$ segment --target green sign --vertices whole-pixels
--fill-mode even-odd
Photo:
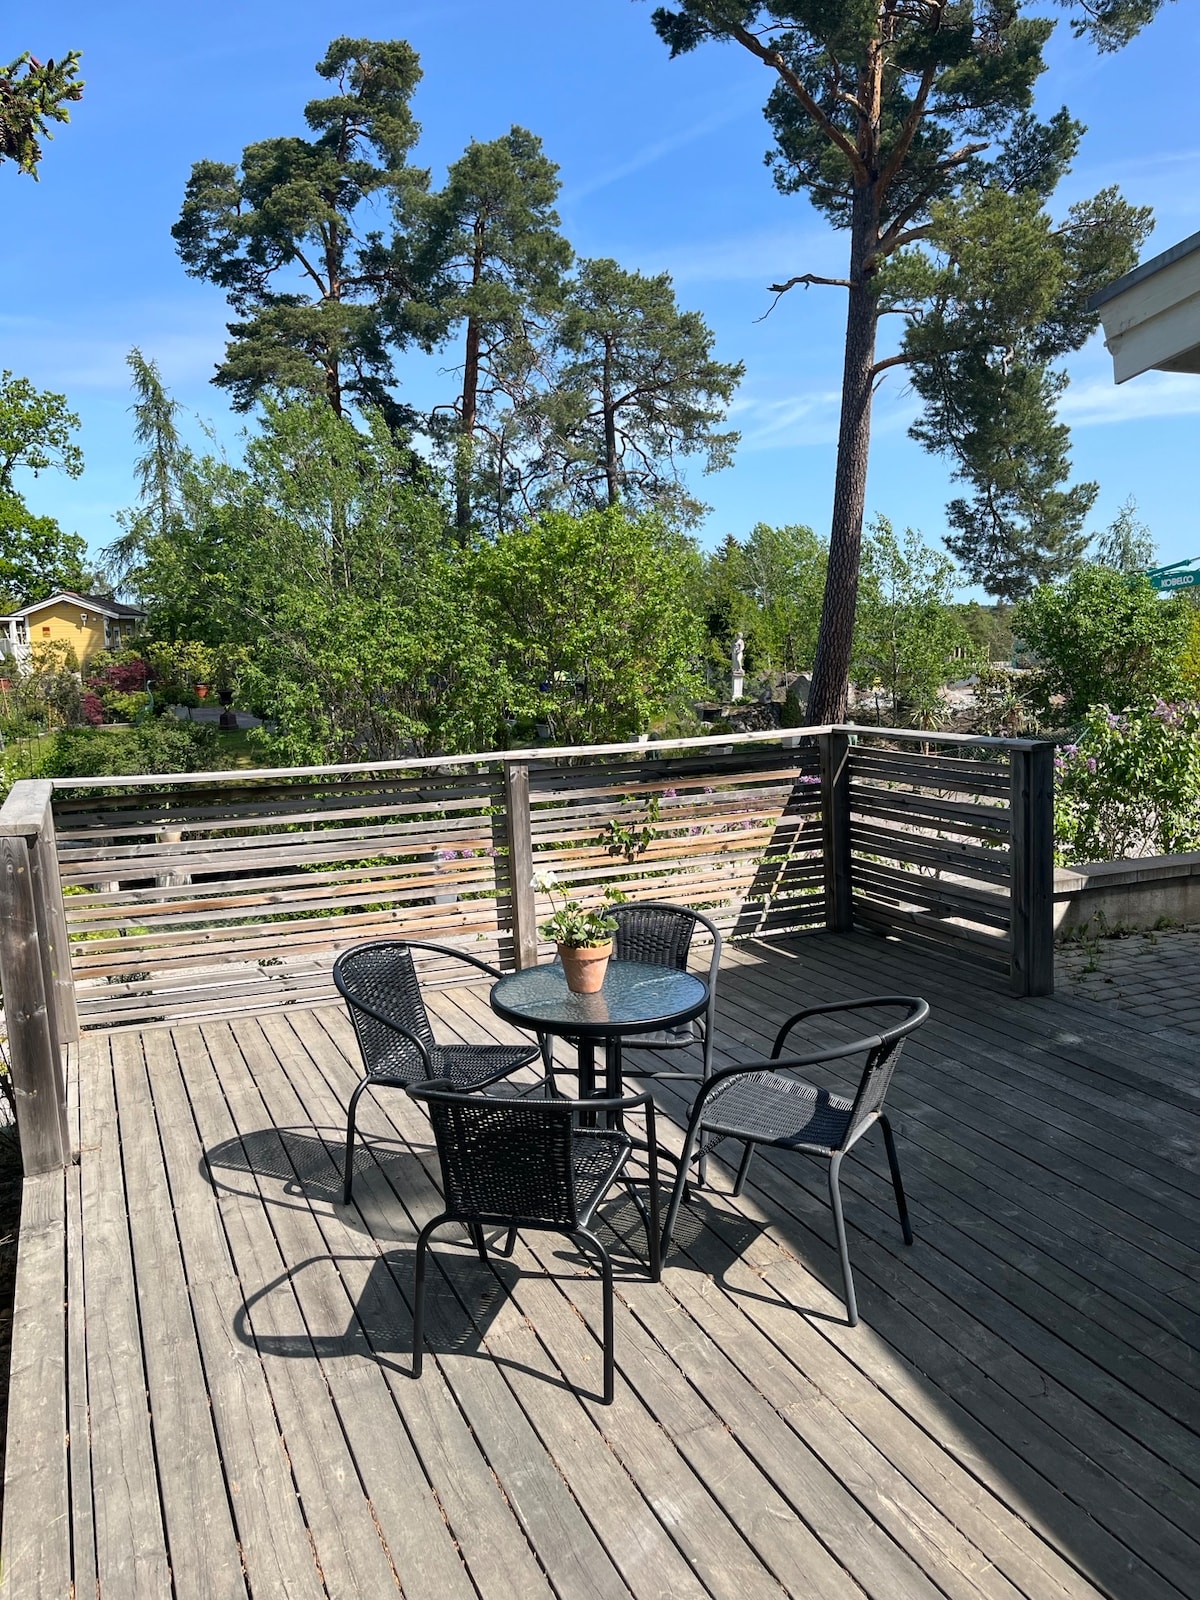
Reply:
[[[1149,571],[1147,575],[1154,589],[1161,592],[1172,592],[1200,585],[1200,570],[1186,570],[1191,563],[1177,563],[1172,566]]]

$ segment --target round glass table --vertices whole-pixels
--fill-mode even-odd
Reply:
[[[557,962],[506,975],[496,982],[489,998],[496,1014],[521,1028],[577,1040],[580,1099],[595,1095],[595,1042],[605,1042],[605,1095],[614,1099],[622,1094],[621,1039],[675,1027],[699,1017],[708,1003],[708,985],[702,978],[677,968],[614,958],[609,964],[601,990],[591,995],[573,994],[567,987],[563,966]]]

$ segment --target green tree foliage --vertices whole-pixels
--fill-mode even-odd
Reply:
[[[33,513],[16,487],[15,476],[21,469],[36,475],[47,469],[61,470],[74,479],[83,471],[83,457],[72,436],[80,423],[62,395],[37,389],[27,380],[5,371],[0,374],[0,605],[7,609],[41,599],[64,587],[86,591],[93,579],[86,562],[86,543],[77,534],[66,532],[53,519]]]
[[[314,138],[277,137],[246,146],[239,166],[206,159],[193,165],[180,218],[172,231],[187,272],[222,287],[240,320],[229,325],[231,339],[214,381],[230,390],[235,406],[248,410],[264,393],[319,393],[339,417],[347,404],[372,405],[398,427],[411,420],[393,398],[392,348],[409,335],[414,274],[404,231],[386,237],[373,225],[382,204],[404,218],[427,186],[428,175],[406,164],[419,132],[408,103],[421,73],[415,52],[403,41],[380,42],[342,37],[333,41],[316,70],[336,91],[306,104],[304,116]]]
[[[456,524],[462,537],[470,526],[477,429],[485,429],[494,459],[505,435],[492,424],[497,407],[523,391],[536,360],[546,318],[562,301],[563,275],[571,263],[571,248],[560,232],[555,203],[559,190],[558,167],[545,156],[540,139],[516,125],[506,135],[488,143],[473,142],[448,171],[446,184],[425,207],[420,253],[431,289],[430,325],[463,327],[463,389],[450,410],[449,438],[455,463]],[[503,463],[494,464],[491,475],[503,477]]]
[[[0,70],[0,160],[13,160],[20,171],[38,180],[38,167],[42,158],[42,140],[52,138],[49,123],[65,124],[70,121],[69,104],[82,98],[84,83],[78,76],[80,52],[72,50],[59,60],[49,59],[43,63],[26,51]]]
[[[79,535],[64,531],[53,518],[33,514],[17,494],[0,494],[0,608],[9,611],[67,589],[79,593],[90,593],[95,578],[88,565],[86,543]]]
[[[1062,865],[1196,851],[1200,846],[1200,704],[1160,700],[1116,714],[1103,704],[1088,711],[1075,743],[1064,746],[1056,758],[1055,810],[1056,860]]]
[[[949,681],[970,670],[971,637],[952,602],[955,570],[949,559],[926,546],[917,532],[909,528],[901,541],[886,518],[878,516],[869,527],[863,553],[863,573],[855,635],[855,676],[860,682],[880,685],[898,721],[934,728],[943,709],[942,692]]]
[[[138,570],[147,559],[155,541],[169,540],[177,528],[181,512],[182,483],[193,461],[178,432],[179,404],[166,393],[157,364],[135,346],[126,357],[134,387],[134,439],[138,449],[134,469],[141,493],[137,504],[116,514],[123,533],[106,552],[106,567],[116,580],[136,590]]]
[[[1081,560],[1089,539],[1083,527],[1099,487],[1093,482],[1062,487],[1069,474],[1069,431],[1054,409],[1069,380],[1051,363],[1081,346],[1095,324],[1084,305],[1090,294],[1132,263],[1149,226],[1149,213],[1129,207],[1112,188],[1071,208],[1061,226],[1046,211],[1046,202],[1078,134],[1067,127],[1064,113],[1039,133],[1059,146],[1038,174],[1032,170],[1041,152],[1033,125],[1019,127],[1005,162],[1026,187],[970,186],[955,198],[932,206],[926,247],[902,252],[879,274],[880,302],[922,308],[907,326],[902,347],[913,388],[926,404],[911,436],[954,461],[954,476],[973,491],[951,501],[947,515],[954,531],[946,541],[972,581],[1011,601],[1067,573]]]
[[[719,428],[745,367],[716,361],[712,354],[714,336],[699,313],[679,311],[669,275],[648,276],[623,270],[610,258],[581,262],[556,334],[560,360],[549,389],[529,409],[538,444],[528,476],[536,503],[566,503],[576,510],[622,504],[631,510],[657,509],[688,522],[703,510],[683,484],[682,465],[687,457],[701,457],[706,473],[729,465],[738,435]]]
[[[975,600],[957,606],[958,615],[972,642],[972,650],[981,667],[988,663],[1008,663],[1013,655],[1014,641],[1011,618],[1013,606],[1003,601],[990,606],[982,606]]]
[[[1047,714],[1053,705],[1059,725],[1076,724],[1092,707],[1104,705],[1117,712],[1159,696],[1172,697],[1180,686],[1182,659],[1191,633],[1191,607],[1175,598],[1161,599],[1144,576],[1130,576],[1092,563],[1078,568],[1062,584],[1042,586],[1016,608],[1013,627],[1041,667],[1035,698]]]
[[[749,591],[744,546],[731,534],[725,537],[717,548],[704,557],[696,608],[702,617],[705,632],[704,659],[710,683],[722,697],[727,693],[731,645],[739,632],[747,639],[748,665],[753,669],[757,664],[754,631],[758,612]]]
[[[795,524],[778,527],[759,522],[752,530],[744,545],[743,580],[755,610],[747,637],[755,666],[760,670],[793,671],[810,668],[815,653],[822,595],[826,576],[827,548],[810,527]]]
[[[489,747],[505,697],[503,677],[490,659],[457,554],[451,551],[442,501],[409,482],[409,457],[378,413],[366,413],[363,428],[335,415],[321,399],[284,406],[266,402],[263,429],[247,446],[244,469],[204,457],[186,466],[180,481],[181,509],[165,534],[153,536],[135,582],[150,610],[152,642],[244,648],[245,667],[238,674],[239,698],[275,723],[274,754],[295,762],[387,758],[417,751],[457,751]]]
[[[958,534],[990,572],[1006,573],[987,541],[1000,530],[1025,553],[1066,555],[1091,491],[1063,489],[1067,450],[1051,411],[1060,385],[1051,363],[1066,350],[1078,348],[1094,323],[1083,307],[1088,291],[1133,263],[1147,220],[1110,193],[1075,208],[1058,230],[1045,217],[1045,203],[1072,158],[1082,130],[1063,111],[1040,123],[1029,109],[1053,22],[1017,0],[899,5],[893,0],[833,0],[786,6],[747,0],[678,0],[653,12],[654,26],[675,56],[711,40],[733,42],[764,66],[774,82],[765,108],[776,142],[769,160],[783,192],[802,192],[849,240],[847,275],[834,280],[803,272],[774,287],[781,293],[799,284],[832,283],[847,290],[848,312],[829,566],[809,716],[819,723],[843,716],[859,570],[873,393],[884,370],[905,364],[926,407],[915,431],[925,444],[949,454],[971,494],[956,511]],[[1155,0],[1090,0],[1081,19],[1084,31],[1108,48],[1147,20]],[[875,349],[879,317],[890,311],[903,315],[901,350],[880,360]],[[996,431],[1008,425],[1014,452],[1030,452],[1027,470],[1014,470]],[[1032,305],[1006,293],[1010,274],[1035,291]],[[972,312],[991,298],[1001,313],[993,325]],[[961,411],[951,410],[952,383],[961,376]],[[984,275],[999,261],[1004,265],[996,283]],[[1033,260],[1016,257],[1028,245]]]
[[[701,686],[693,667],[701,644],[699,618],[686,599],[695,590],[699,558],[692,543],[651,515],[631,516],[617,508],[573,514],[555,510],[505,533],[475,556],[476,583],[498,662],[507,677],[511,709],[517,716],[548,723],[554,743],[586,743],[629,738],[696,696]]]
[[[1156,553],[1156,545],[1148,526],[1138,518],[1136,500],[1130,497],[1122,505],[1113,521],[1097,540],[1095,558],[1098,564],[1128,575],[1142,573],[1154,565]]]

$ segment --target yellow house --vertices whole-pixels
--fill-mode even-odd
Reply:
[[[11,656],[18,667],[27,666],[34,646],[67,643],[74,651],[80,667],[84,667],[89,657],[101,650],[117,650],[127,646],[145,612],[106,596],[87,596],[64,590],[43,600],[34,602],[0,618],[0,655]]]

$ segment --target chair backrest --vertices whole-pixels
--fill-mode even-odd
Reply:
[[[446,1215],[458,1221],[509,1222],[572,1229],[578,1224],[572,1149],[573,1105],[551,1101],[487,1097],[430,1087],[419,1090],[419,1098],[427,1103],[441,1166]]]
[[[691,942],[701,918],[686,908],[652,902],[620,904],[611,908],[611,914],[618,924],[614,938],[614,955],[619,959],[636,960],[686,970]]]
[[[332,968],[335,985],[346,1001],[367,1071],[405,1081],[424,1081],[426,1074],[420,1051],[395,1031],[397,1027],[421,1040],[431,1050],[435,1040],[422,997],[411,950],[403,941],[386,941],[357,946],[340,955]]]
[[[906,1039],[928,1016],[927,1003],[917,997],[908,1001],[908,1014],[898,1023],[880,1036],[879,1043],[869,1051],[861,1079],[852,1104],[847,1139],[871,1116],[881,1111]]]

